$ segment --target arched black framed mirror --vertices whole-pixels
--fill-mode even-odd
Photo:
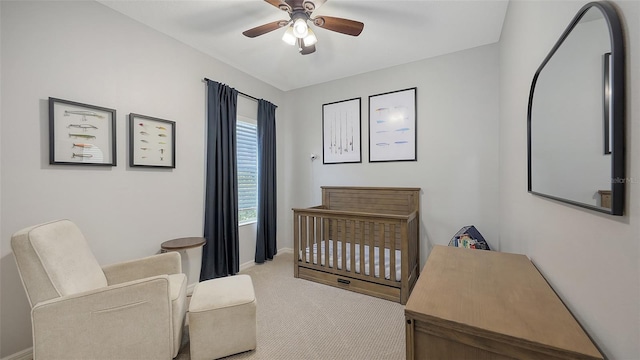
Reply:
[[[592,2],[585,5],[576,15],[536,72],[531,87],[528,111],[528,189],[530,193],[546,197],[613,215],[622,215],[624,210],[625,172],[625,114],[625,52],[621,23],[614,7],[608,2]]]

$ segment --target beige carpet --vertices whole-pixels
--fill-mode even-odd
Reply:
[[[300,279],[293,278],[293,256],[290,252],[276,256],[274,260],[251,268],[242,272],[252,276],[257,299],[257,349],[225,358],[226,359],[330,359],[405,359],[405,347],[404,305]],[[189,343],[185,343],[176,360],[189,360]]]

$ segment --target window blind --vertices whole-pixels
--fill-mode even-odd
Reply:
[[[238,219],[239,223],[255,221],[257,216],[257,182],[258,178],[257,159],[257,125],[241,121],[237,121],[237,127],[236,131],[237,141],[237,158],[238,180],[238,201],[239,215]]]

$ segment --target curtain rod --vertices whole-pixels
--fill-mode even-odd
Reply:
[[[240,91],[236,89],[235,89],[238,93],[239,94],[254,100],[257,101],[259,101],[259,99],[255,97]],[[214,81],[205,77],[204,79],[205,83],[207,81]],[[278,106],[274,104],[276,107],[277,108]]]

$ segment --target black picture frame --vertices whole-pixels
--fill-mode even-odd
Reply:
[[[323,129],[322,133],[323,149],[323,164],[362,163],[361,124],[361,97],[324,104],[322,105],[323,112],[322,123]]]
[[[106,166],[116,166],[116,110],[108,108],[55,98],[49,96],[49,165],[83,165]]]
[[[135,167],[176,168],[175,149],[176,122],[134,113],[129,113],[129,166]]]
[[[369,96],[369,162],[413,161],[417,161],[417,87],[408,88]]]

